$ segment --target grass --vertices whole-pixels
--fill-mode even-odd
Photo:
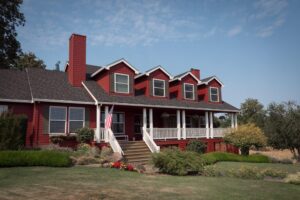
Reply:
[[[160,175],[156,176],[116,170],[117,169],[110,169],[83,167],[61,168],[37,167],[29,167],[23,168],[17,167],[15,168],[4,168],[0,169],[0,198],[5,200],[8,199],[298,199],[300,194],[300,187],[295,185],[290,184],[257,180],[246,180],[233,178],[219,177],[186,176],[184,177]],[[224,163],[218,163],[219,167]],[[279,164],[272,164],[273,167]]]
[[[211,153],[207,153],[200,156],[205,160],[207,164],[211,164],[222,161],[242,162],[259,163],[269,163],[270,161],[270,160],[267,156],[263,155],[256,154],[247,156],[244,156],[236,154],[231,153],[219,152],[213,152]]]

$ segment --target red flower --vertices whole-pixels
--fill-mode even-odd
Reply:
[[[121,166],[121,162],[117,161],[118,162],[114,162],[112,165],[113,168],[120,168]]]
[[[128,164],[126,168],[128,171],[133,171],[134,169],[134,167],[130,164]]]

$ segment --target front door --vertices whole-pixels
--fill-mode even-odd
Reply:
[[[134,118],[134,124],[133,122],[135,136],[134,137],[135,140],[142,140],[142,125],[143,127],[142,119],[142,115],[135,115]]]

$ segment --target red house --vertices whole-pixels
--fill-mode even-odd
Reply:
[[[235,128],[237,124],[237,114],[239,110],[223,100],[222,93],[223,84],[216,76],[202,78],[199,69],[192,69],[177,76],[173,76],[160,66],[155,67],[145,72],[141,73],[123,58],[105,66],[95,66],[86,64],[86,36],[74,34],[69,39],[69,61],[66,65],[64,72],[29,68],[24,71],[12,70],[0,70],[0,113],[8,109],[17,114],[26,114],[28,118],[28,124],[26,140],[26,146],[37,146],[49,144],[50,136],[73,134],[76,129],[83,127],[89,127],[95,129],[95,140],[97,144],[109,144],[115,152],[119,152],[132,159],[142,159],[142,152],[158,152],[161,147],[173,145],[184,149],[189,139],[197,139],[205,141],[208,147],[207,151],[223,150],[232,151],[237,150],[232,147],[222,143],[222,137],[227,129],[213,127],[213,117],[215,113],[227,113],[231,114],[232,123],[230,128]],[[114,106],[112,129],[104,130],[104,120],[112,105]]]

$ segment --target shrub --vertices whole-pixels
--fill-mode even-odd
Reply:
[[[201,170],[203,166],[203,162],[199,154],[189,151],[181,151],[175,148],[167,148],[165,149],[159,153],[154,153],[152,159],[155,167],[157,167],[160,171],[161,172],[173,175],[181,175],[196,174]]]
[[[201,154],[204,153],[205,153],[207,147],[205,143],[201,141],[197,140],[192,140],[188,142],[186,149],[188,151],[193,151]]]
[[[233,145],[240,148],[242,156],[243,155],[249,155],[249,150],[251,146],[255,146],[257,148],[262,147],[266,145],[267,139],[264,135],[261,129],[257,127],[253,124],[246,124],[238,127],[238,129],[234,130],[230,133],[226,134],[224,138],[224,141]]]
[[[11,113],[4,113],[0,115],[0,150],[17,150],[23,148],[25,144],[26,131],[27,127],[27,117],[23,115],[14,115]]]
[[[210,152],[212,153],[208,153],[201,155],[201,156],[204,161],[205,164],[208,165],[213,164],[220,161],[224,161],[241,162],[261,163],[270,163],[271,161],[267,156],[258,154],[251,155],[247,156],[239,155],[231,153],[221,152]]]
[[[62,147],[56,144],[50,144],[48,145],[43,146],[39,147],[43,150],[56,151],[70,152],[73,152],[73,149],[68,147]]]
[[[7,167],[28,166],[40,166],[59,167],[66,167],[71,166],[72,163],[68,153],[62,152],[52,151],[48,151],[44,150],[46,151],[0,151],[0,167]]]
[[[50,139],[51,143],[56,144],[60,144],[66,141],[76,141],[76,136],[68,135],[61,135],[57,136],[51,136]]]
[[[87,143],[93,140],[94,138],[94,130],[86,127],[84,127],[82,128],[77,130],[76,133],[76,137],[78,142],[81,143]]]
[[[300,172],[298,172],[294,174],[290,174],[285,178],[285,182],[297,185],[300,185]]]

